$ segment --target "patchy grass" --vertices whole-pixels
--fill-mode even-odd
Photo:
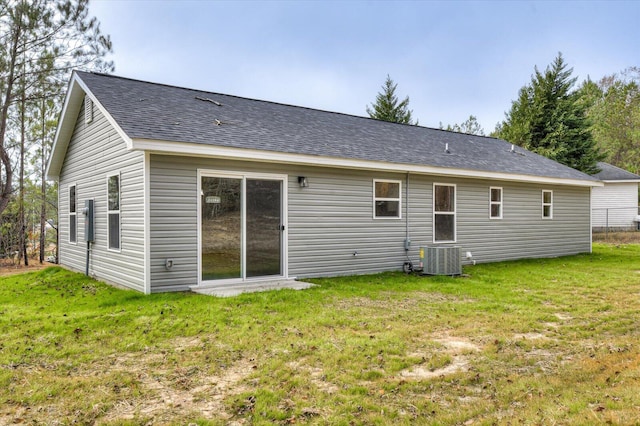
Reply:
[[[603,232],[593,233],[593,241],[595,242],[611,244],[640,244],[640,231],[629,231],[625,232]]]
[[[304,291],[283,290],[222,299],[187,293],[146,296],[113,288],[58,268],[0,278],[0,423],[93,424],[366,424],[638,424],[640,408],[640,245],[596,245],[593,254],[563,258],[499,263],[465,268],[466,278],[406,276],[398,273],[314,280],[320,286]]]

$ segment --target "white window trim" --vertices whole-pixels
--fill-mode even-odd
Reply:
[[[108,174],[106,178],[106,209],[107,231],[107,250],[113,252],[120,253],[122,249],[122,214],[121,216],[122,208],[122,194],[121,187],[122,189],[121,175],[120,171],[114,173]],[[109,210],[109,179],[114,176],[118,176],[118,182],[119,210]],[[118,224],[118,238],[119,244],[118,248],[114,248],[110,247],[110,239],[109,241],[111,231],[110,226],[110,215],[117,212],[119,221]]]
[[[489,218],[493,220],[499,220],[503,219],[503,198],[504,192],[502,187],[489,187]],[[492,194],[493,190],[500,190],[500,201],[492,201]],[[500,214],[497,216],[492,216],[492,209],[493,205],[500,205]]]
[[[457,243],[457,184],[441,183],[434,182],[432,189],[432,237],[433,243]],[[435,205],[436,199],[435,194],[436,190],[436,186],[446,186],[454,188],[453,212],[436,212]],[[435,230],[436,215],[453,215],[453,233],[454,239],[449,241],[450,240],[436,240],[436,228]]]
[[[73,183],[68,186],[67,194],[67,198],[68,218],[69,228],[68,233],[69,231],[68,240],[69,244],[77,245],[78,237],[78,199],[77,184]],[[70,197],[71,188],[74,188],[75,196],[75,212],[71,212]],[[76,238],[73,242],[71,239],[71,216],[75,217],[75,234]]]
[[[402,219],[402,181],[398,180],[382,179],[373,179],[372,204],[372,215],[373,219],[380,220],[397,220]],[[382,197],[380,198],[376,197],[376,182],[387,183],[394,183],[399,185],[398,196],[397,198],[386,198]],[[376,216],[376,201],[398,201],[398,216]]]
[[[553,218],[553,190],[542,190],[542,194],[541,203],[542,208],[541,215],[542,219],[547,220],[552,220]],[[544,198],[545,193],[550,193],[550,201],[549,203],[545,203]],[[545,216],[544,212],[544,208],[549,205],[549,216]]]

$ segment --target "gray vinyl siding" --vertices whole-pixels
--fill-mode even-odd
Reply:
[[[60,264],[83,273],[86,267],[86,243],[84,239],[85,216],[78,211],[77,216],[77,244],[69,244],[68,193],[69,185],[76,184],[77,210],[83,208],[86,199],[95,199],[95,240],[91,248],[89,274],[100,280],[138,290],[144,292],[144,153],[127,151],[126,144],[94,104],[94,116],[92,122],[85,124],[83,104],[77,119],[74,132],[69,145],[61,171],[59,180]],[[121,250],[118,252],[107,249],[107,176],[120,172],[120,204]]]
[[[348,175],[343,171],[336,175],[328,177],[310,175],[310,187],[301,191],[302,196],[289,198],[290,226],[289,245],[291,274],[300,277],[309,276],[355,274],[400,269],[406,258],[404,249],[405,229],[408,220],[408,238],[412,241],[408,257],[417,265],[420,246],[445,245],[460,246],[464,254],[469,250],[477,262],[490,262],[525,258],[554,257],[591,251],[590,222],[590,189],[564,186],[552,186],[410,175],[408,204],[405,198],[406,175],[396,175],[391,178],[403,179],[403,216],[401,221],[372,220],[372,178],[389,178],[388,175],[370,172]],[[456,243],[434,245],[432,195],[434,183],[456,184]],[[492,186],[503,187],[503,219],[489,219],[489,190]],[[542,219],[542,189],[553,191],[553,220]],[[358,256],[352,256],[357,249]],[[317,187],[316,191],[306,191]]]
[[[184,290],[198,283],[197,169],[240,172],[288,174],[288,277],[331,276],[370,273],[388,270],[399,270],[406,259],[404,241],[407,234],[411,241],[410,259],[417,264],[419,247],[432,244],[432,194],[434,182],[456,184],[457,212],[457,244],[464,252],[471,251],[476,261],[487,262],[532,257],[552,257],[590,251],[590,189],[565,186],[550,186],[469,179],[456,179],[413,175],[409,176],[408,197],[405,174],[244,162],[173,156],[150,155],[150,266],[152,291]],[[373,183],[374,179],[402,180],[402,219],[373,219]],[[489,219],[489,186],[503,187],[503,220]],[[553,220],[542,219],[542,189],[553,191]],[[307,176],[310,187],[299,188],[297,176]],[[169,272],[163,267],[167,258],[173,259],[175,265]]]
[[[404,242],[407,216],[411,224],[425,223],[427,212],[419,207],[428,195],[423,187],[411,186],[409,210],[407,214],[405,174],[396,174],[317,168],[308,171],[309,188],[292,188],[289,197],[289,221],[290,225],[289,244],[290,275],[300,277],[359,274],[400,269],[405,259]],[[380,180],[401,180],[401,219],[384,218],[373,218],[373,179]],[[411,227],[410,237],[417,240],[429,238],[430,230],[426,227]]]
[[[197,217],[197,169],[239,172],[283,174],[288,175],[288,277],[357,274],[401,268],[404,257],[403,243],[406,225],[404,221],[405,214],[403,201],[403,219],[373,219],[373,179],[404,179],[404,175],[260,163],[238,162],[197,158],[150,155],[150,235],[151,253],[150,266],[152,292],[160,291],[183,290],[197,284],[198,270],[197,248],[198,240]],[[308,176],[309,188],[299,188],[297,176]],[[172,258],[174,267],[168,272],[164,267],[166,258]]]
[[[591,251],[590,216],[590,189],[565,186],[551,186],[489,181],[459,181],[452,181],[457,184],[457,245],[461,246],[464,252],[470,251],[477,262],[490,262],[526,258],[554,257]],[[503,219],[489,219],[489,186],[499,186],[503,188]],[[542,219],[542,190],[553,190],[553,219]]]
[[[197,284],[198,269],[197,188],[197,168],[183,163],[186,158],[160,157],[151,155],[150,182],[150,257],[151,291],[187,290],[191,286]],[[173,268],[168,272],[164,266],[167,258],[173,259]],[[157,158],[170,161],[153,161]]]

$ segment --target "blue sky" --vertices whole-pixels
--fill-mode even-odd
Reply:
[[[462,122],[471,114],[475,115],[488,133],[501,121],[521,87],[529,82],[535,66],[543,70],[560,51],[580,82],[588,76],[595,80],[633,66],[640,66],[640,1],[490,2],[458,1],[443,2],[411,1],[206,1],[92,0],[89,12],[99,19],[103,32],[112,37],[117,75],[155,82],[364,116],[366,106],[373,102],[388,73],[398,85],[398,96],[410,96],[410,108],[421,125],[432,127]]]

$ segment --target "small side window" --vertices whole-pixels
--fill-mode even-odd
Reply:
[[[500,187],[490,187],[490,219],[502,219],[503,209],[503,189]]]
[[[374,218],[401,218],[401,181],[381,180],[374,180],[374,201]]]
[[[553,219],[553,191],[549,190],[542,190],[542,219]]]
[[[111,250],[120,250],[121,246],[120,202],[120,174],[112,175],[107,178],[107,198],[108,204],[107,208],[108,222],[108,248]]]
[[[69,204],[69,243],[77,243],[77,206],[76,189],[76,185],[70,185],[68,190]]]

